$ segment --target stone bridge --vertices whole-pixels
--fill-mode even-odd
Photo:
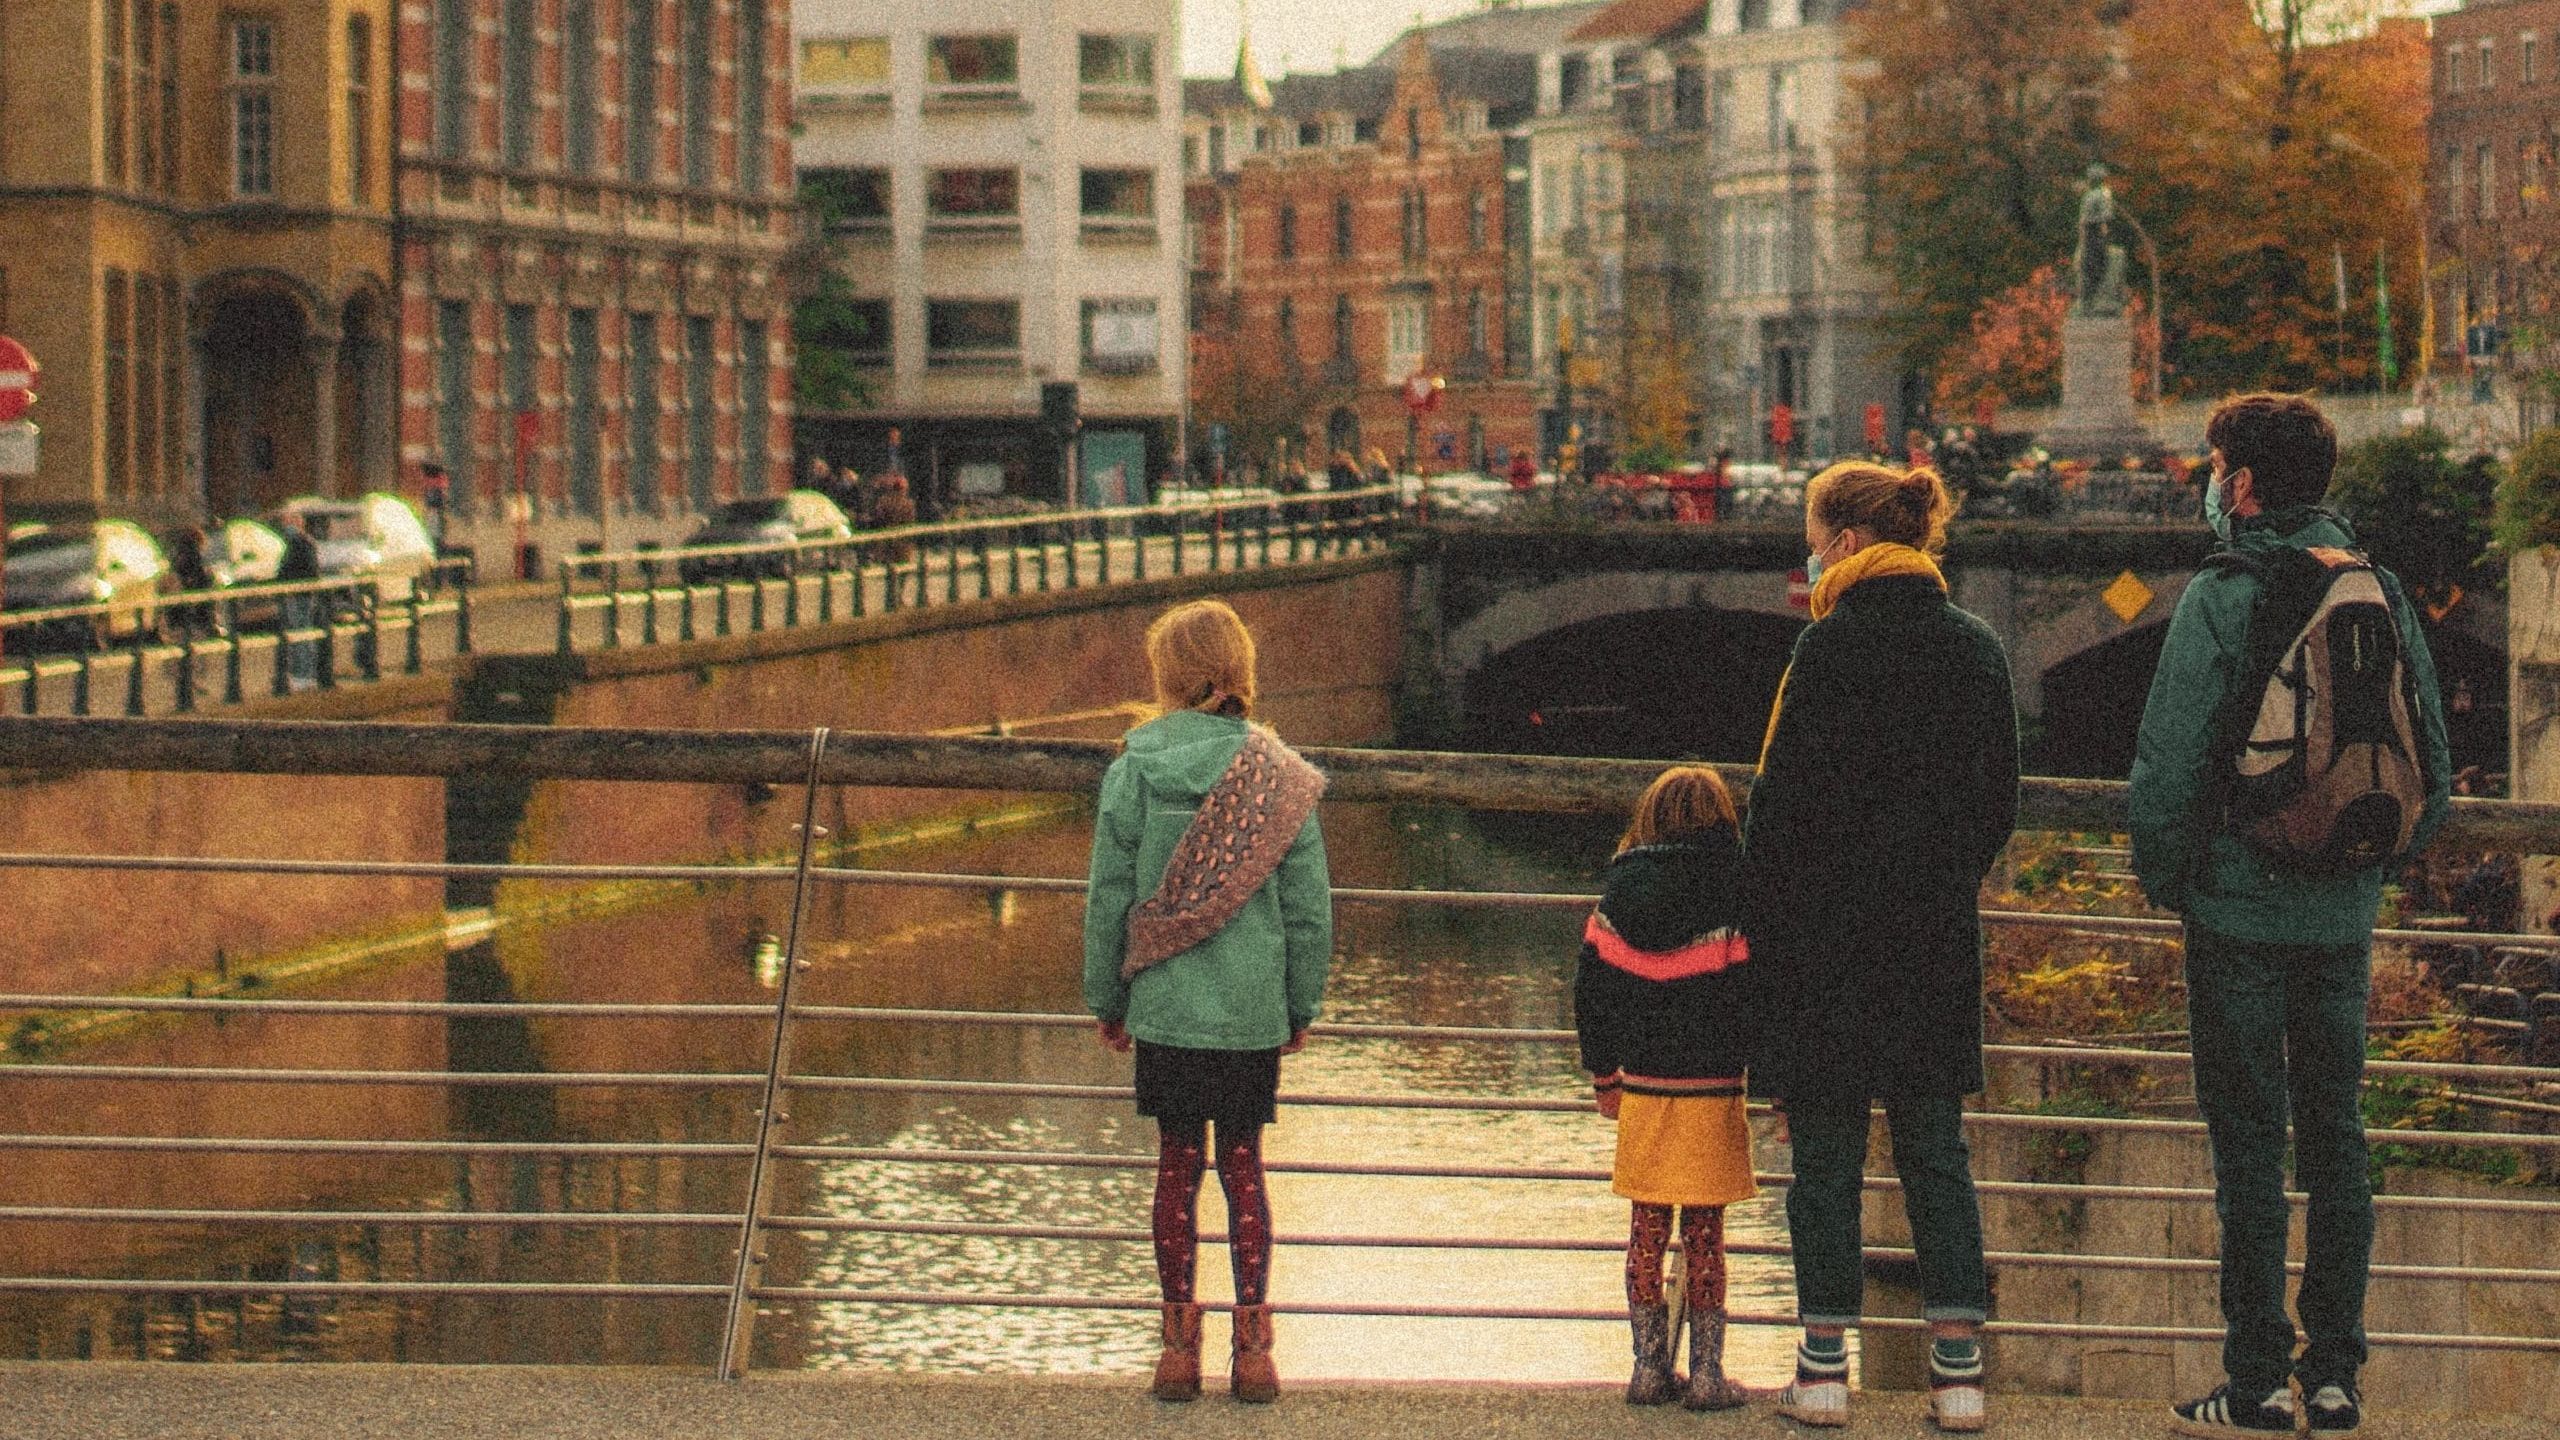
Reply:
[[[1748,759],[1793,638],[1808,616],[1789,601],[1789,583],[1805,563],[1801,536],[1792,530],[1616,529],[1444,526],[1429,530],[1415,553],[1416,662],[1441,700],[1444,729],[1477,743],[1543,750],[1644,753],[1701,749],[1719,759]],[[1957,602],[1992,624],[2009,650],[2020,710],[2035,731],[2100,770],[2120,748],[2126,756],[2163,627],[2211,543],[2196,527],[2063,529],[2050,526],[1976,525],[1954,534],[1946,562]],[[1687,726],[1697,744],[1643,744],[1647,728],[1661,722]],[[2129,573],[2137,583],[2113,597],[2108,591]]]

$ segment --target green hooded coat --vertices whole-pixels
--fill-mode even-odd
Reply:
[[[1262,1050],[1278,1047],[1317,1018],[1329,970],[1332,942],[1330,880],[1319,823],[1310,815],[1281,863],[1234,918],[1209,939],[1123,981],[1130,909],[1153,892],[1203,797],[1217,784],[1249,733],[1242,719],[1187,710],[1173,712],[1132,731],[1104,779],[1095,822],[1085,924],[1084,994],[1089,1011],[1101,1020],[1124,1022],[1131,1036],[1155,1044],[1201,1049]]]
[[[2210,569],[2191,581],[2174,612],[2140,726],[2129,800],[2133,868],[2151,902],[2221,936],[2264,943],[2341,946],[2366,944],[2376,919],[2385,866],[2328,877],[2279,867],[2221,827],[2207,789],[2219,757],[2213,755],[2216,712],[2232,685],[2264,681],[2239,675],[2250,620],[2262,587],[2258,578],[2238,569]],[[2428,646],[2407,600],[2394,581],[2387,582],[2420,712],[2417,724],[2429,794],[2409,850],[2421,849],[2449,812],[2451,769],[2439,690]],[[2233,549],[2260,554],[2282,547],[2353,547],[2354,537],[2342,519],[2316,507],[2298,506],[2234,520]]]

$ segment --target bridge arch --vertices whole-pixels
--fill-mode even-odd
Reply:
[[[1470,676],[1464,698],[1464,724],[1470,748],[1497,752],[1750,761],[1756,756],[1776,691],[1804,617],[1796,613],[1685,605],[1609,612],[1555,626],[1488,657]]]

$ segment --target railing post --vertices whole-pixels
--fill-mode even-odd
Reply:
[[[1051,589],[1051,579],[1049,525],[1043,523],[1033,525],[1033,532],[1037,545],[1038,573],[1038,592],[1045,593]]]
[[[897,556],[895,542],[883,546],[883,572],[884,580],[883,611],[895,611],[903,605],[901,565]]]
[[[763,1222],[778,1127],[790,1118],[786,1109],[796,980],[809,963],[799,959],[798,944],[805,914],[816,844],[826,833],[815,823],[820,773],[830,731],[818,726],[811,737],[791,907],[784,945],[782,971],[761,1105],[756,1112],[757,1122],[718,1373],[723,1379],[740,1379],[750,1365],[755,1315],[754,1292],[761,1280],[765,1260]]]
[[[834,601],[833,590],[834,580],[842,565],[842,551],[831,549],[819,570],[817,595],[818,623],[822,625],[832,624],[834,616]]]
[[[801,607],[799,587],[802,551],[794,548],[786,562],[785,583],[784,628],[797,629],[801,622]]]
[[[714,578],[717,602],[715,609],[715,636],[724,637],[732,634],[731,583],[724,575]]]
[[[678,641],[690,642],[696,639],[696,586],[679,575],[677,589],[681,606],[678,618]]]
[[[178,714],[192,714],[196,708],[196,687],[195,664],[197,658],[192,625],[182,630],[175,679],[174,708]]]
[[[363,633],[359,636],[360,652],[357,657],[360,675],[366,682],[378,682],[381,678],[380,656],[381,626],[380,616],[382,601],[380,581],[376,579],[365,582],[367,590]],[[414,595],[415,585],[414,578],[410,584]]]
[[[1023,534],[1021,529],[1008,527],[1009,584],[1008,595],[1019,595],[1023,589]]]
[[[766,579],[760,574],[752,574],[749,579],[749,633],[761,633],[766,627],[767,620]]]
[[[92,712],[90,708],[94,647],[94,641],[90,647],[84,647],[79,654],[73,678],[72,715],[87,716]]]
[[[472,617],[472,586],[477,567],[465,566],[459,573],[456,590],[457,605],[456,614],[456,654],[467,655],[473,652]]]
[[[338,624],[329,599],[321,596],[314,614],[319,630],[317,672],[317,688],[323,691],[335,690],[336,686]]]
[[[858,619],[868,613],[867,583],[865,574],[867,546],[857,541],[852,547],[850,569],[851,578],[850,597],[850,614]]]
[[[607,562],[605,573],[607,589],[607,601],[604,644],[606,649],[618,649],[621,645],[622,597],[619,581],[619,561]]]
[[[149,635],[148,630],[142,627],[137,614],[137,628],[129,654],[128,680],[124,709],[125,715],[137,717],[144,715],[144,678],[146,651]]]
[[[572,599],[574,575],[572,564],[565,560],[558,563],[559,591],[557,609],[556,653],[565,657],[573,653],[573,620]]]
[[[1142,513],[1132,519],[1130,529],[1133,545],[1133,579],[1143,583],[1149,576],[1148,549],[1149,538],[1145,531],[1145,517]]]
[[[242,704],[244,698],[242,637],[236,598],[225,598],[222,611],[227,643],[224,672],[224,703],[232,705]],[[30,699],[27,713],[33,713],[33,694],[34,674],[31,658],[29,675]]]
[[[1111,552],[1112,534],[1109,520],[1097,520],[1096,525],[1098,548],[1098,583],[1107,587],[1112,583],[1113,575]]]
[[[404,663],[405,674],[420,674],[423,669],[423,600],[420,587],[413,582],[405,605],[407,624]]]
[[[657,609],[659,595],[658,578],[651,562],[643,561],[641,573],[643,584],[641,593],[643,604],[641,620],[642,645],[655,646],[660,642],[661,632]]]
[[[1172,513],[1172,574],[1178,577],[1187,572],[1186,546],[1188,510],[1177,506]]]
[[[978,599],[993,599],[992,560],[987,529],[981,528],[974,532],[974,545],[979,580]]]
[[[1082,519],[1070,519],[1063,529],[1063,544],[1066,587],[1071,590],[1081,588],[1080,571],[1080,535],[1085,523]]]

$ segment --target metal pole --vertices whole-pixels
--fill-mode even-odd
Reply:
[[[773,1030],[749,1174],[718,1373],[722,1379],[740,1379],[749,1365],[755,1313],[752,1293],[761,1280],[764,1252],[763,1221],[777,1127],[789,1118],[782,1108],[790,1055],[792,1008],[797,978],[807,966],[797,955],[816,841],[824,835],[815,820],[821,766],[829,737],[828,727],[818,727],[811,732],[793,893]]]

